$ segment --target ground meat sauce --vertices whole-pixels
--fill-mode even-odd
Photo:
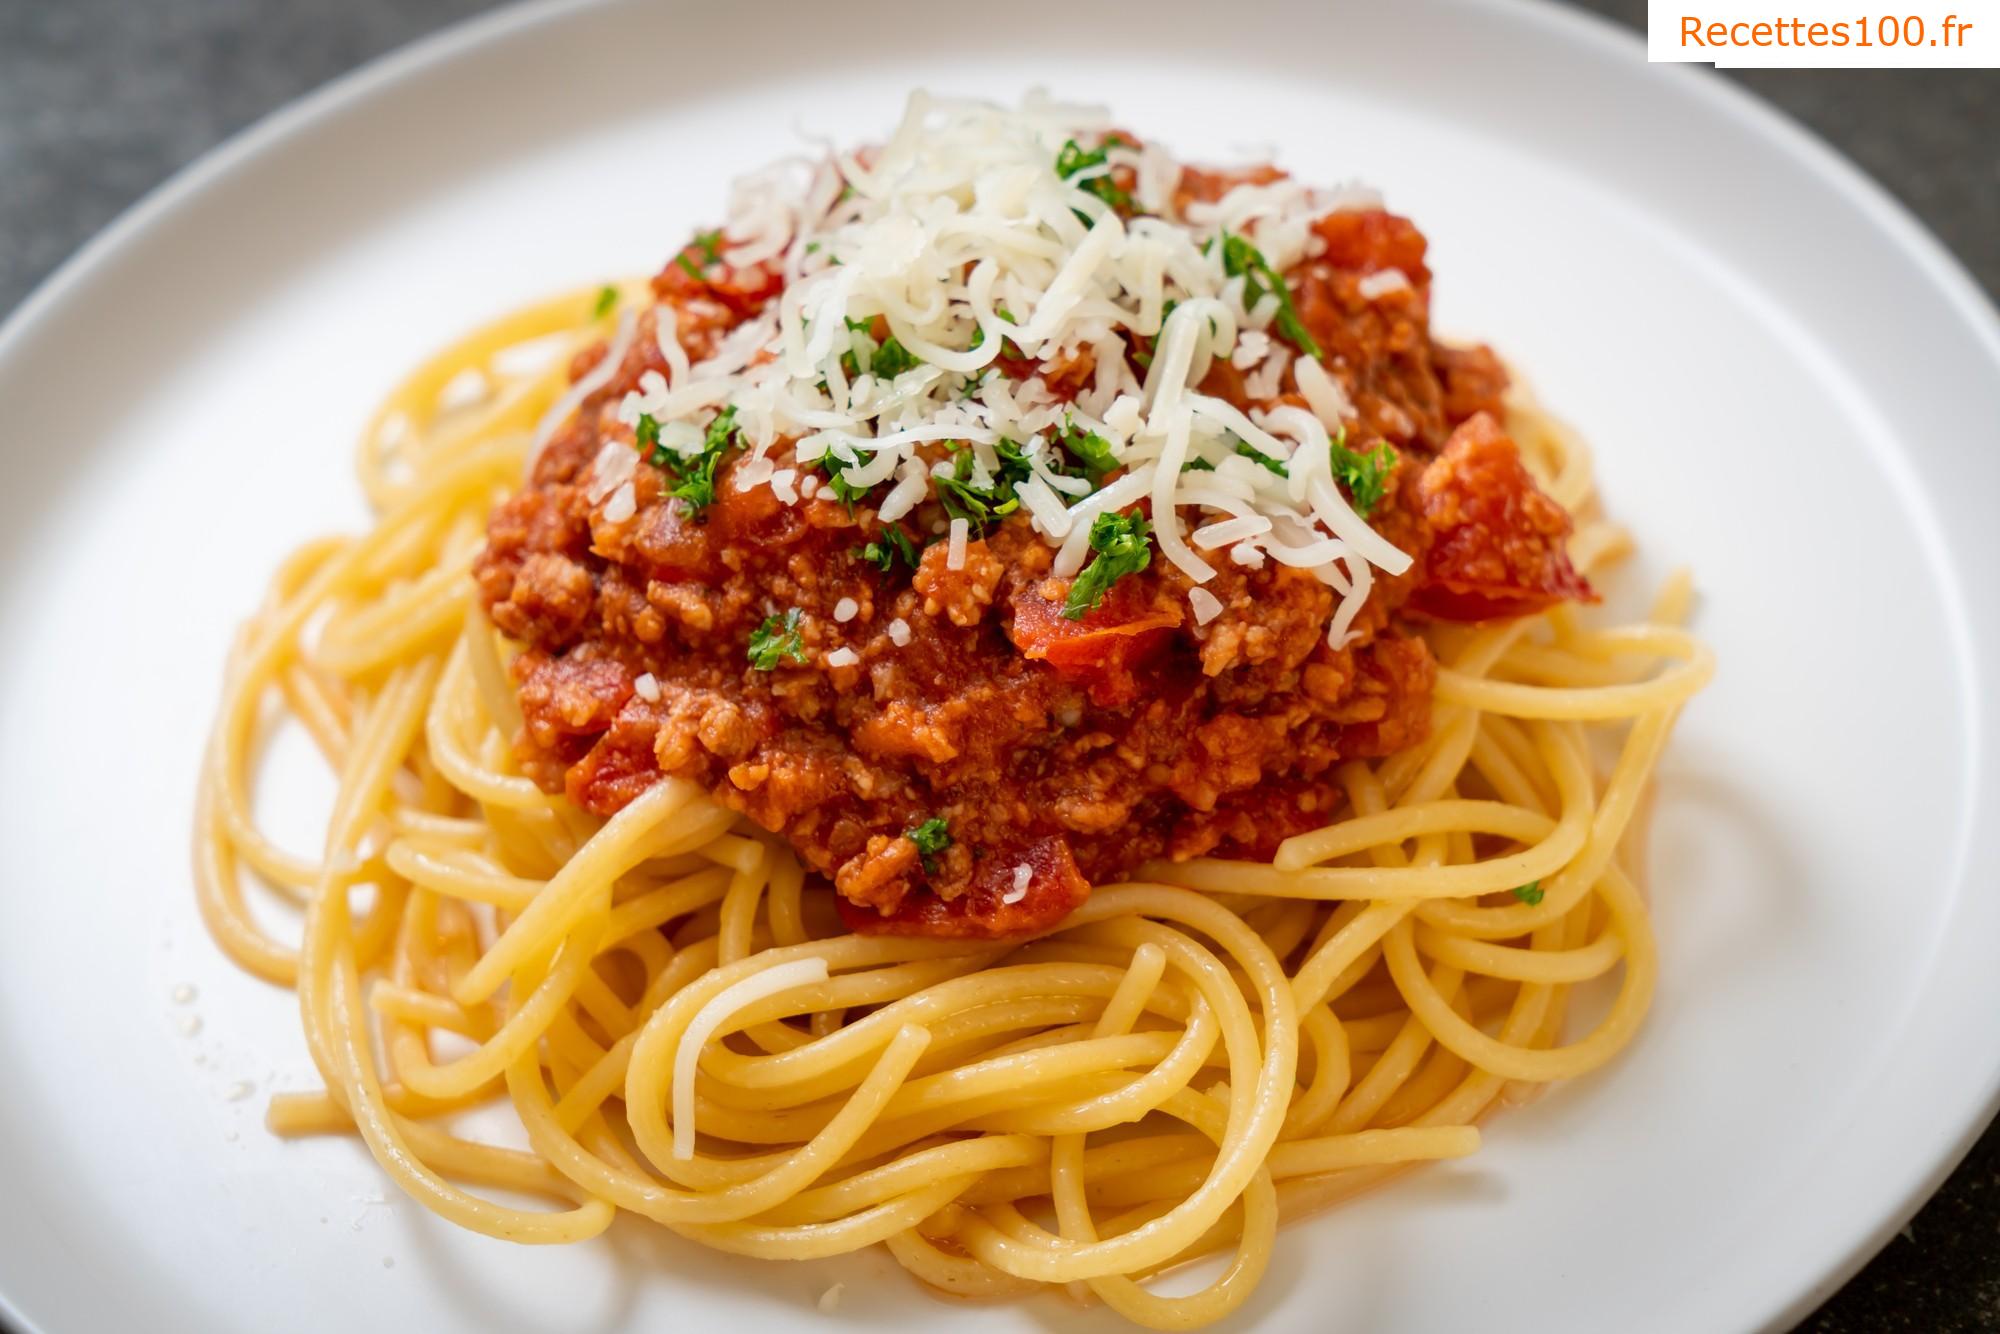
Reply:
[[[517,752],[537,783],[607,817],[666,774],[687,778],[790,842],[858,930],[988,938],[1045,929],[1139,861],[1213,854],[1267,858],[1282,838],[1326,822],[1336,805],[1335,764],[1390,754],[1425,737],[1434,669],[1419,619],[1511,616],[1590,593],[1562,553],[1570,518],[1534,485],[1496,419],[1506,376],[1487,349],[1447,350],[1430,339],[1424,237],[1404,218],[1370,211],[1333,213],[1316,226],[1326,249],[1288,274],[1299,315],[1359,413],[1351,448],[1390,442],[1400,457],[1370,524],[1418,561],[1405,576],[1379,579],[1345,649],[1327,646],[1333,594],[1303,569],[1223,563],[1205,586],[1223,610],[1196,626],[1185,576],[1166,559],[1116,581],[1102,605],[1079,621],[1061,615],[1070,581],[1052,576],[1053,550],[1016,514],[967,544],[961,568],[951,569],[928,502],[902,523],[922,558],[885,573],[858,552],[884,529],[872,507],[852,512],[826,490],[787,505],[766,484],[738,489],[733,462],[719,471],[715,502],[697,515],[665,494],[665,475],[641,462],[631,517],[613,523],[585,492],[602,441],[632,438],[612,410],[646,370],[664,370],[649,311],[613,377],[546,446],[525,489],[496,508],[475,577],[493,623],[524,646],[513,667],[525,720]],[[779,293],[775,272],[668,264],[653,284],[692,360]],[[766,618],[796,609],[800,661],[753,668],[745,647]],[[1246,407],[1241,374],[1219,361],[1202,388]],[[1188,172],[1182,195],[1212,199],[1240,178]],[[1364,298],[1362,279],[1394,267],[1410,285]],[[910,832],[940,820],[949,844],[927,852]],[[578,378],[606,354],[601,345],[576,358]]]

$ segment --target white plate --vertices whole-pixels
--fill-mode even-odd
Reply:
[[[201,933],[186,872],[192,780],[227,638],[281,551],[305,534],[361,521],[348,444],[372,402],[412,360],[469,324],[543,292],[649,268],[718,207],[727,176],[795,145],[795,125],[849,139],[886,128],[909,84],[1013,96],[1033,81],[1107,100],[1132,127],[1198,157],[1267,142],[1308,179],[1367,178],[1433,236],[1443,325],[1493,339],[1600,448],[1603,492],[1641,537],[1648,572],[1690,561],[1707,595],[1699,623],[1723,662],[1664,765],[1652,880],[1666,969],[1640,1043],[1609,1071],[1491,1123],[1488,1149],[1285,1234],[1271,1276],[1236,1326],[1328,1330],[1687,1331],[1757,1327],[1799,1315],[1861,1261],[1943,1176],[1992,1109],[2000,1070],[2000,830],[1995,797],[2000,341],[1993,313],[1936,245],[1848,165],[1709,75],[1646,66],[1636,39],[1551,8],[1424,2],[1338,14],[1264,0],[1155,2],[1142,22],[1072,3],[1056,28],[869,0],[780,8],[528,8],[457,29],[338,83],[207,158],[92,244],[0,332],[0,1073],[0,1305],[49,1334],[128,1328],[183,1331],[829,1328],[812,1299],[844,1278],[839,1326],[1018,1328],[1020,1311],[937,1307],[881,1257],[767,1268],[706,1254],[632,1225],[593,1247],[531,1251],[455,1231],[384,1189],[361,1148],[341,1140],[275,1144],[259,1127],[264,1093],[308,1082],[290,996],[236,976]],[[316,794],[292,792],[273,818],[306,843]],[[1114,1329],[1051,1298],[1029,1309],[1046,1326]]]

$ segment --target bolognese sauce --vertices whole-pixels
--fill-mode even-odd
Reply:
[[[1341,481],[1343,498],[1412,563],[1402,574],[1381,574],[1335,642],[1336,587],[1311,570],[1277,560],[1222,559],[1201,583],[1152,549],[1160,516],[1147,496],[1097,517],[1089,542],[1101,565],[1065,575],[1027,509],[1006,504],[950,438],[923,442],[918,454],[941,479],[934,494],[886,521],[879,500],[788,448],[712,450],[701,470],[659,452],[650,417],[632,425],[618,405],[674,371],[673,349],[697,364],[787,290],[780,264],[733,264],[703,237],[664,266],[616,366],[539,453],[526,486],[495,510],[475,576],[491,622],[523,647],[513,666],[525,723],[516,745],[525,770],[542,786],[607,817],[668,774],[691,781],[785,840],[834,891],[854,930],[993,938],[1045,929],[1140,861],[1211,854],[1267,857],[1286,835],[1324,824],[1337,806],[1336,765],[1393,753],[1426,736],[1434,671],[1422,620],[1513,616],[1593,594],[1563,553],[1571,518],[1535,485],[1500,423],[1505,374],[1489,349],[1445,347],[1431,337],[1425,237],[1409,221],[1378,208],[1342,208],[1317,219],[1304,258],[1264,281],[1281,289],[1298,355],[1322,366],[1351,410],[1339,448],[1359,465]],[[1309,405],[1295,367],[1277,377],[1217,358],[1198,388],[1246,413]],[[1043,363],[1006,348],[987,372],[1067,400],[1098,374],[1091,350]],[[1184,171],[1174,207],[1282,177],[1270,168],[1243,175]],[[1105,487],[1121,469],[1079,436],[1075,470]],[[598,474],[607,442],[635,455],[610,496]],[[602,368],[603,343],[576,357],[573,380]],[[1157,347],[1132,339],[1133,375]],[[1121,195],[1133,185],[1115,171],[1103,178]],[[887,348],[880,321],[862,331]]]

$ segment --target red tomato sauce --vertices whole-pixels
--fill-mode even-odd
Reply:
[[[615,523],[585,493],[602,440],[632,438],[613,409],[645,372],[665,370],[649,310],[611,380],[554,436],[524,489],[495,508],[475,577],[493,623],[525,647],[513,666],[525,721],[516,750],[535,781],[607,816],[666,775],[682,776],[788,841],[856,930],[964,937],[1005,937],[1049,928],[1101,884],[1154,857],[1268,856],[1283,837],[1325,823],[1337,806],[1334,765],[1394,753],[1426,736],[1434,665],[1420,633],[1423,619],[1512,616],[1591,593],[1562,552],[1570,517],[1536,488],[1495,419],[1506,376],[1488,349],[1447,349],[1430,338],[1424,237],[1387,212],[1334,213],[1317,225],[1325,250],[1287,274],[1299,314],[1360,414],[1350,448],[1391,444],[1399,459],[1370,523],[1417,560],[1407,575],[1380,579],[1345,648],[1326,643],[1334,595],[1305,570],[1224,562],[1205,588],[1224,609],[1204,626],[1193,623],[1186,577],[1164,557],[1116,582],[1100,607],[1076,621],[1061,614],[1071,582],[1051,575],[1052,551],[1018,514],[968,545],[962,569],[947,569],[943,541],[885,573],[859,553],[885,529],[872,507],[851,510],[825,490],[788,506],[767,487],[736,488],[736,456],[719,471],[715,502],[697,515],[667,494],[668,477],[643,461],[634,475],[635,513]],[[678,256],[653,282],[693,360],[780,293],[777,271],[682,263]],[[797,652],[760,671],[746,649],[766,619],[796,610]],[[1242,376],[1220,363],[1202,388],[1243,403]],[[1410,286],[1364,299],[1360,279],[1398,267]],[[1235,179],[1190,172],[1182,193],[1211,199]],[[900,526],[915,548],[933,537],[928,504]],[[940,820],[949,843],[927,851],[910,834]],[[576,359],[577,377],[606,355],[601,346]]]

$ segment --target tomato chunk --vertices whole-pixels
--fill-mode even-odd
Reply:
[[[836,900],[843,922],[857,934],[982,939],[996,939],[1036,933],[1054,927],[1088,897],[1091,885],[1081,876],[1066,840],[1054,836],[1037,839],[1010,853],[983,858],[964,893],[946,902],[927,889],[905,895],[898,907],[886,916],[840,895]],[[1017,887],[1018,867],[1029,869],[1025,885]]]
[[[1324,260],[1335,268],[1364,273],[1393,268],[1401,271],[1412,284],[1420,287],[1429,282],[1431,275],[1425,263],[1427,241],[1421,231],[1407,219],[1383,210],[1343,210],[1324,215],[1313,224],[1313,230],[1325,243]]]
[[[1521,461],[1517,447],[1488,414],[1477,414],[1453,432],[1441,454],[1426,467],[1417,482],[1419,504],[1432,536],[1422,577],[1409,602],[1412,609],[1455,622],[1510,618],[1536,613],[1564,599],[1598,600],[1587,581],[1573,568],[1565,549],[1573,524],[1566,510],[1539,489]]]
[[[1053,580],[1024,590],[1015,599],[1009,637],[1026,658],[1040,660],[1085,686],[1093,703],[1107,707],[1129,702],[1140,693],[1134,669],[1163,645],[1182,618],[1177,608],[1152,602],[1136,591],[1136,580],[1115,583],[1101,605],[1076,621],[1063,615],[1063,603],[1045,595]]]

